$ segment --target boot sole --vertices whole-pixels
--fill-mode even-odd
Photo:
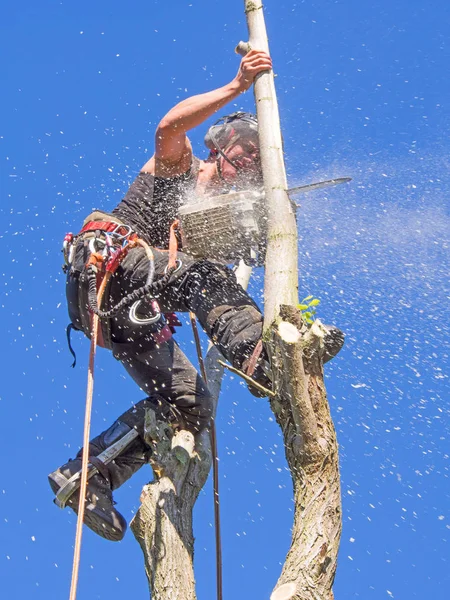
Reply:
[[[86,502],[83,523],[95,533],[101,537],[110,541],[121,541],[125,535],[125,531],[115,527],[98,512],[96,507]],[[79,494],[77,492],[68,500],[66,504],[69,507],[78,515]],[[60,487],[49,475],[49,483],[55,495],[59,492]]]

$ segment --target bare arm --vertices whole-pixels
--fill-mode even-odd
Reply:
[[[186,132],[199,125],[251,86],[257,74],[272,68],[271,59],[265,52],[252,50],[241,61],[240,67],[236,76],[231,82],[224,86],[206,93],[191,97],[179,103],[167,113],[158,126],[155,138],[155,154],[144,166],[142,171],[151,173],[155,173],[156,165],[162,176],[172,176],[186,172],[191,163],[192,151]]]

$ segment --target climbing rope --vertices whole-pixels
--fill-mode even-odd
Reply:
[[[100,310],[104,294],[110,279],[128,250],[129,243],[125,248],[120,249],[113,259],[107,262],[105,273],[97,292],[97,273],[99,265],[104,266],[104,257],[96,253],[92,253],[87,264],[89,291],[94,298],[93,303],[97,310],[92,310],[91,323],[91,341],[89,357],[88,374],[84,426],[82,459],[77,522],[71,584],[69,600],[76,600],[79,571],[82,535],[88,474],[90,430],[91,421],[94,379],[94,369],[100,317],[112,311],[105,312]],[[153,255],[149,246],[143,240],[137,239],[135,243],[143,247],[151,264],[151,268],[146,286],[137,291],[152,289],[156,287],[152,281],[153,277]],[[133,296],[131,300],[127,297],[127,305],[136,300]],[[168,281],[172,272],[169,268],[166,275]]]
[[[219,479],[219,468],[216,430],[214,416],[211,421],[210,430],[210,440],[213,463],[213,482],[214,504],[215,528],[216,552],[216,575],[217,599],[222,600],[222,552],[221,537],[220,514]],[[208,383],[206,369],[202,353],[200,341],[195,314],[191,311],[189,314],[194,337],[201,374],[206,384]]]
[[[99,316],[93,313],[91,327],[91,341],[89,359],[84,428],[81,474],[81,481],[79,491],[79,498],[77,524],[76,530],[72,576],[69,600],[75,600],[77,591],[81,548],[82,528],[84,517],[88,470],[90,430],[91,420],[94,378],[94,368],[98,334],[99,320]],[[97,305],[101,305],[102,298],[111,274],[110,272],[105,274],[96,297]]]

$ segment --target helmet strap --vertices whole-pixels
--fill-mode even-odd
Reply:
[[[215,160],[216,167],[217,173],[218,176],[221,181],[225,182],[225,180],[223,176],[222,169],[220,163],[220,156],[221,155],[217,154]]]
[[[215,149],[221,157],[238,171],[240,170],[239,166],[235,163],[231,159],[227,157],[220,147],[214,134],[211,132],[210,134],[211,140],[213,143]]]

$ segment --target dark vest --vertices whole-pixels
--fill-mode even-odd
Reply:
[[[152,246],[163,248],[168,248],[169,240],[169,230],[171,225],[178,216],[178,208],[185,200],[188,195],[193,193],[195,189],[199,167],[199,159],[193,157],[192,165],[186,173],[170,178],[163,178],[141,172],[134,181],[123,199],[112,212],[122,221],[131,227],[135,232]]]

